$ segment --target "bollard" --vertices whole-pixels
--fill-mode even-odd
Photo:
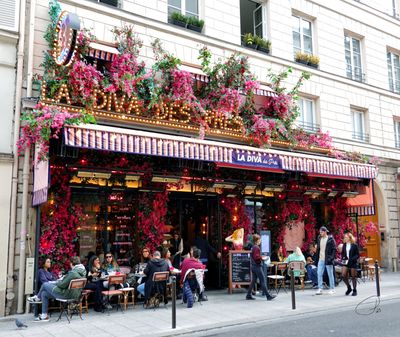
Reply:
[[[380,297],[380,286],[379,273],[379,269],[378,262],[379,261],[375,260],[375,265],[374,263],[375,271],[376,288],[377,293],[377,297]]]
[[[176,276],[172,276],[172,329],[175,329],[176,327]]]
[[[290,279],[291,289],[292,309],[293,310],[297,309],[296,308],[295,297],[295,287],[294,285],[295,281],[294,274],[294,269],[295,268],[291,267],[291,275]]]

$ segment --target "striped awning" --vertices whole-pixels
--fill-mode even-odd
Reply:
[[[254,168],[289,171],[298,171],[345,178],[371,179],[377,176],[377,168],[372,165],[357,163],[319,156],[268,149],[263,149],[220,142],[204,140],[174,135],[168,135],[150,132],[99,125],[84,125],[82,126],[69,126],[64,128],[65,145],[74,147],[147,155],[159,156],[215,162],[222,165],[226,164],[243,168],[249,167]]]
[[[373,182],[371,181],[368,186],[364,186],[360,194],[353,198],[348,198],[348,205],[349,205],[348,209],[350,213],[356,213],[360,216],[366,216],[375,215],[374,196]]]
[[[89,45],[89,47],[88,56],[92,57],[96,59],[99,59],[107,61],[111,61],[116,57],[114,56],[120,54],[117,48],[97,43],[93,42],[92,41]]]

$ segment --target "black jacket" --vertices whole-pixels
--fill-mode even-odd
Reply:
[[[357,265],[359,257],[360,257],[359,252],[358,246],[356,244],[352,243],[350,248],[349,255],[348,257],[347,255],[346,244],[343,244],[342,253],[342,261],[348,260],[346,261],[348,261],[346,265],[348,268],[357,268]]]
[[[168,271],[169,271],[169,267],[167,263],[164,259],[151,259],[147,264],[146,269],[145,267],[144,273],[147,277],[145,283],[145,300],[149,299],[151,297],[153,290],[153,275],[155,272]],[[163,289],[159,289],[162,294],[166,289],[166,284],[162,284],[159,286]],[[162,282],[165,283],[167,282]]]
[[[334,263],[336,252],[336,243],[334,239],[330,234],[328,238],[326,245],[325,254],[325,264],[328,265],[333,265]],[[316,262],[317,266],[318,265],[320,253],[320,242],[321,238],[319,235],[317,242]]]

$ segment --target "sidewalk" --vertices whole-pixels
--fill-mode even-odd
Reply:
[[[33,337],[60,336],[68,337],[83,336],[92,336],[96,337],[111,336],[169,336],[176,335],[231,325],[271,320],[289,316],[318,313],[345,307],[353,307],[366,298],[376,294],[375,282],[367,281],[358,285],[358,297],[344,296],[345,288],[341,282],[334,295],[325,294],[320,296],[315,296],[315,290],[309,289],[296,291],[296,310],[291,310],[291,299],[290,290],[286,293],[282,290],[274,301],[269,302],[264,298],[259,297],[254,301],[246,301],[244,292],[228,295],[226,291],[218,291],[208,292],[208,302],[196,303],[192,309],[188,309],[178,299],[177,304],[177,326],[176,330],[171,330],[171,304],[156,310],[144,310],[140,304],[134,308],[130,307],[126,312],[111,312],[109,316],[105,313],[97,313],[92,310],[81,320],[75,315],[69,325],[65,317],[60,322],[55,322],[57,313],[53,314],[50,322],[34,323],[32,314],[5,317],[0,320],[0,336],[12,337],[17,336],[29,336]],[[400,297],[400,273],[383,273],[381,284],[381,300],[387,300]],[[16,317],[28,325],[27,329],[17,330],[14,321]]]

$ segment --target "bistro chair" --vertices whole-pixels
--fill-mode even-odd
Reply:
[[[82,310],[84,309],[88,315],[89,303],[89,298],[90,294],[94,293],[94,291],[89,289],[84,289],[82,292],[82,299],[81,304]]]
[[[302,261],[293,261],[289,263],[288,268],[288,275],[290,276],[292,271],[295,275],[297,271],[298,273],[299,271],[299,276],[295,276],[295,280],[297,277],[300,281],[300,289],[304,291],[304,287],[305,285],[304,281],[305,277],[305,263]]]
[[[287,263],[275,262],[275,274],[273,275],[268,275],[268,279],[274,280],[273,281],[273,287],[277,293],[277,295],[282,287],[282,286],[286,293],[285,281],[287,268]]]
[[[164,302],[165,304],[165,299],[166,285],[169,278],[170,272],[168,271],[164,271],[166,272],[155,272],[153,275],[153,279],[152,277],[153,284],[150,297],[145,305],[146,308],[153,308],[155,309],[159,307],[160,303]]]
[[[125,282],[126,276],[125,274],[121,274],[119,275],[110,275],[108,278],[108,290],[102,291],[102,295],[105,296],[105,303],[107,310],[108,316],[109,314],[110,301],[113,296],[117,296],[118,301],[117,304],[117,311],[119,307],[122,309],[121,303],[121,299],[124,295],[123,291],[120,289],[115,289],[115,286],[118,285],[122,284]]]
[[[78,314],[82,320],[82,297],[83,299],[82,291],[86,284],[87,280],[86,278],[81,278],[72,280],[71,279],[68,289],[77,289],[81,290],[80,295],[78,299],[71,299],[73,298],[68,299],[56,298],[56,301],[60,302],[60,312],[59,316],[57,320],[58,322],[64,313],[67,318],[69,324],[73,314]]]

